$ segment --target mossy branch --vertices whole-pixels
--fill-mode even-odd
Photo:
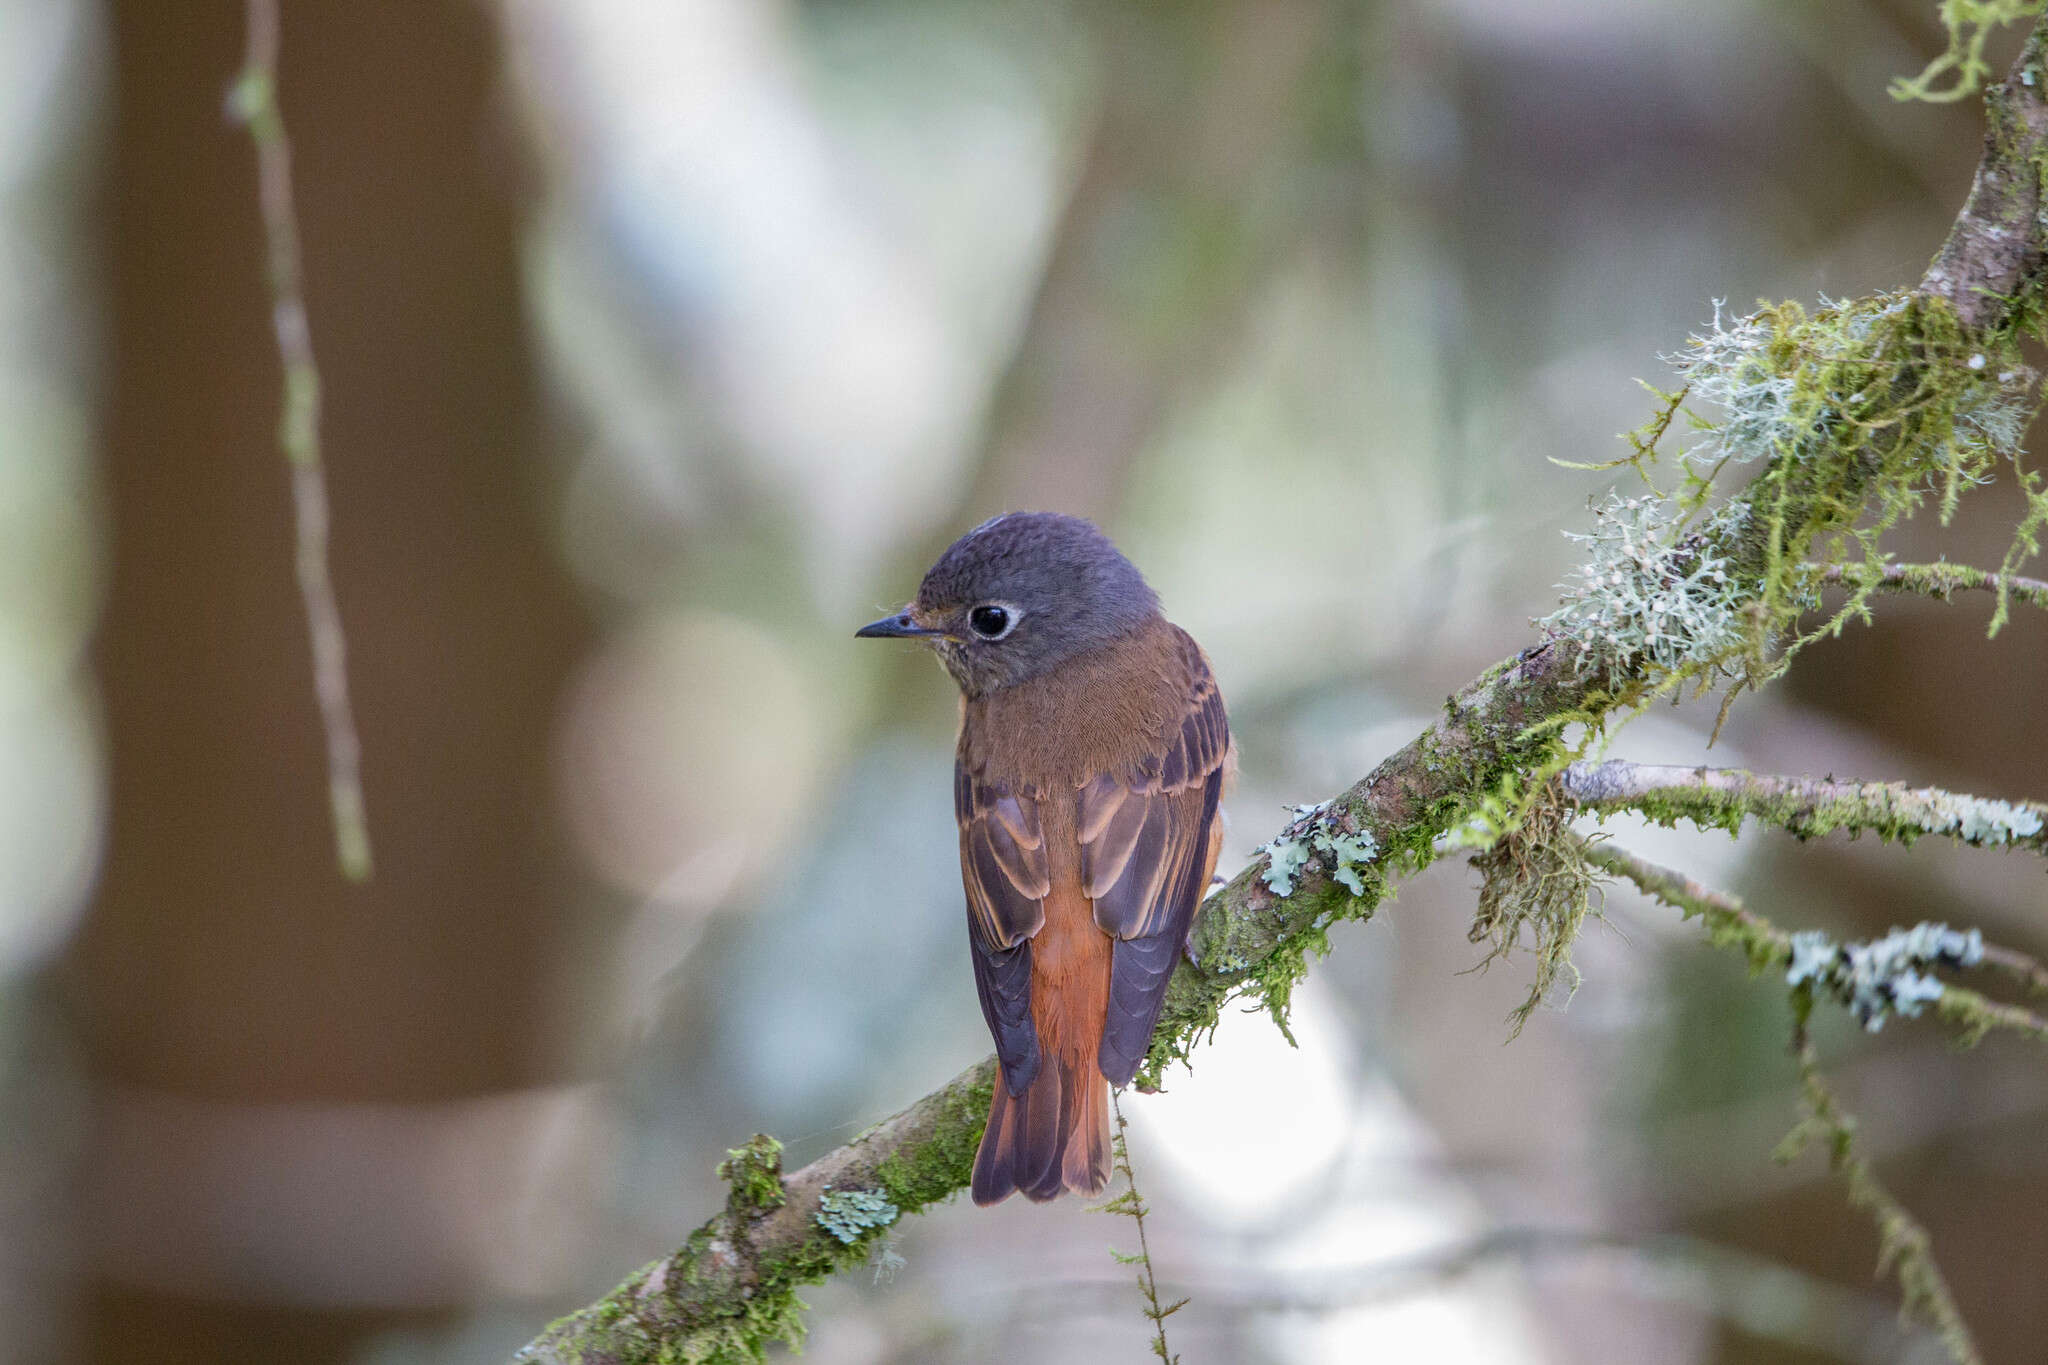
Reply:
[[[1984,1365],[1972,1334],[1933,1255],[1931,1237],[1914,1215],[1888,1190],[1854,1142],[1856,1119],[1842,1109],[1826,1079],[1808,1029],[1811,993],[1795,995],[1792,1049],[1800,1083],[1804,1116],[1774,1154],[1780,1162],[1790,1162],[1815,1140],[1823,1142],[1831,1171],[1843,1180],[1851,1205],[1871,1216],[1879,1232],[1878,1275],[1893,1271],[1901,1284],[1905,1313],[1920,1315],[1932,1324],[1955,1365]]]
[[[1799,1077],[1803,1116],[1775,1154],[1780,1161],[1791,1161],[1816,1139],[1823,1143],[1832,1171],[1843,1178],[1851,1205],[1871,1215],[1880,1235],[1878,1274],[1893,1270],[1900,1282],[1905,1312],[1923,1316],[1935,1329],[1955,1365],[1981,1365],[1981,1357],[1933,1253],[1931,1237],[1909,1210],[1886,1188],[1854,1143],[1855,1119],[1842,1109],[1827,1081],[1807,1025],[1816,998],[1824,995],[1859,1013],[1858,984],[1845,972],[1807,972],[1801,959],[1810,957],[1809,935],[1787,933],[1731,896],[1601,841],[1582,841],[1589,860],[1685,915],[1702,919],[1714,944],[1743,951],[1753,972],[1786,968],[1794,1021],[1792,1049]],[[1961,1029],[1964,1043],[1973,1043],[1993,1027],[2007,1027],[2048,1042],[2048,1021],[1951,984],[1936,983],[1935,1012]],[[2038,975],[2041,966],[2016,952],[1997,965]]]
[[[964,1187],[990,1102],[997,1067],[990,1057],[903,1111],[791,1174],[781,1172],[779,1144],[763,1136],[732,1152],[721,1169],[731,1185],[726,1209],[693,1233],[681,1249],[642,1268],[599,1302],[556,1322],[518,1354],[521,1361],[612,1365],[760,1360],[769,1341],[799,1342],[803,1330],[797,1288],[866,1262],[896,1220]],[[865,1195],[853,1206],[844,1196]]]
[[[1918,1004],[1908,998],[1901,1005],[1894,995],[1898,981],[1827,970],[1832,959],[1873,945],[1855,944],[1841,949],[1816,934],[1787,932],[1730,894],[1709,888],[1683,874],[1620,849],[1608,841],[1574,835],[1588,863],[1629,881],[1650,897],[1704,923],[1712,945],[1742,951],[1753,973],[1781,970],[1802,972],[1800,988],[1823,993],[1873,1027],[1894,1011],[1918,1014]],[[2048,1020],[2022,1007],[1995,1001],[1974,990],[1949,983],[1934,982],[1939,992],[1926,997],[1938,1018],[1956,1027],[1960,1043],[1971,1046],[1993,1031],[2005,1031],[2048,1043]],[[2037,993],[2048,976],[2048,969],[2022,952],[1977,941],[1965,963],[1935,958],[1933,965],[1983,965],[1995,968]],[[1894,977],[1916,974],[1931,963],[1893,955]]]
[[[1844,585],[1894,594],[1909,594],[1949,600],[1959,591],[1988,591],[2048,611],[2048,580],[1998,573],[1963,565],[1941,562],[1926,564],[1887,564],[1874,572],[1865,564],[1830,565],[1820,574],[1820,582],[1831,585]]]
[[[1788,304],[1755,325],[1757,362],[1790,373],[1786,414],[1798,438],[1764,443],[1749,487],[1710,518],[1692,525],[1705,491],[1670,528],[1671,544],[1630,562],[1639,587],[1685,579],[1698,594],[1663,617],[1683,626],[1702,610],[1741,611],[1750,643],[1741,661],[1692,641],[1671,651],[1656,628],[1601,634],[1555,619],[1545,641],[1497,665],[1446,701],[1442,718],[1346,792],[1301,813],[1235,878],[1207,900],[1192,936],[1193,957],[1175,972],[1139,1087],[1148,1089],[1216,1027],[1227,1002],[1250,995],[1284,1023],[1289,996],[1337,920],[1370,918],[1394,877],[1432,862],[1441,837],[1512,793],[1540,792],[1568,757],[1558,737],[1574,724],[1589,730],[1689,681],[1754,684],[1771,675],[1767,646],[1802,608],[1808,561],[1838,562],[1917,505],[1928,486],[1958,488],[1985,464],[1992,421],[2013,425],[2017,335],[2041,324],[2043,242],[2039,216],[2048,157],[2048,83],[2040,79],[2043,35],[2038,25],[2010,77],[1986,95],[1990,131],[1968,202],[1917,291],[1805,315]],[[733,1158],[733,1199],[676,1252],[644,1268],[599,1302],[557,1322],[520,1354],[526,1362],[693,1362],[761,1360],[767,1343],[803,1333],[797,1288],[864,1260],[889,1222],[966,1186],[996,1071],[992,1058],[840,1149],[785,1177],[772,1142],[761,1138]],[[1757,962],[1791,961],[1793,940],[1738,907],[1695,897],[1716,938],[1742,944]],[[1967,1032],[2030,1026],[2010,1010],[1952,986],[1938,1011]],[[851,1189],[866,1196],[854,1210],[889,1210],[864,1222],[828,1200]],[[1828,401],[1834,388],[1855,396],[1852,408]]]
[[[1930,788],[1910,788],[1901,783],[1850,782],[1804,777],[1760,775],[1741,770],[1642,764],[1621,760],[1572,763],[1558,777],[1565,796],[1580,809],[1596,811],[1633,810],[1667,827],[1681,820],[1734,833],[1747,818],[1779,827],[1803,840],[1842,831],[1854,835],[1870,831],[1885,840],[1909,843],[1928,834],[1978,847],[2024,849],[2048,856],[2048,804],[1987,799]]]

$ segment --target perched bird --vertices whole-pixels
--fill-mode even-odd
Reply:
[[[1047,513],[1010,513],[973,528],[941,555],[904,611],[860,628],[857,637],[908,637],[932,647],[962,692],[962,721],[956,754],[955,803],[975,980],[1001,1069],[970,1185],[976,1204],[992,1204],[1019,1190],[1032,1200],[1101,1192],[1110,1174],[1109,1086],[1129,1084],[1146,1053],[1197,905],[1212,878],[1220,847],[1219,797],[1233,756],[1225,709],[1206,657],[1190,636],[1160,615],[1157,598],[1134,566],[1087,520]]]

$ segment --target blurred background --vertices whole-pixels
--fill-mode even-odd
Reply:
[[[1603,479],[1549,463],[1610,458],[1650,405],[1636,386],[1725,300],[1851,294],[1913,282],[1966,194],[1982,129],[1974,106],[1894,106],[1883,89],[1939,49],[1931,1],[1434,0],[368,0],[284,5],[281,79],[324,391],[334,550],[378,871],[366,886],[337,876],[292,536],[251,147],[223,105],[242,58],[243,8],[230,0],[0,0],[0,1357],[10,1361],[490,1362],[680,1239],[721,1199],[713,1163],[758,1129],[808,1160],[988,1053],[969,981],[949,803],[952,685],[919,652],[852,641],[960,530],[1003,508],[1054,508],[1098,518],[1215,659],[1244,758],[1227,864],[1416,733],[1451,689],[1531,640]],[[1160,1279],[1193,1302],[1169,1324],[1187,1362],[1933,1361],[1872,1274],[1877,1239],[1811,1157],[1781,1168],[1767,1154],[1795,1117],[1782,992],[1619,890],[1578,951],[1584,988],[1504,1046],[1525,965],[1466,975],[1474,874],[1446,860],[1337,942],[1299,998],[1294,1051],[1260,1018],[1233,1019],[1168,1094],[1127,1102]],[[1986,642],[1988,603],[1888,601],[1705,745],[1712,707],[1658,711],[1622,734],[1616,755],[1939,783],[1986,796],[2048,796],[2048,625],[2033,613]],[[1864,1038],[1832,1018],[1821,1037],[1885,1177],[1925,1221],[1991,1362],[2034,1361],[2048,1332],[2048,1073],[2015,1042],[1957,1056],[1924,1024]],[[1131,1228],[1069,1201],[907,1219],[886,1267],[811,1291],[817,1363],[1138,1360],[1148,1331],[1117,1247]],[[1859,934],[1939,918],[2048,950],[2040,863],[1988,854],[1623,829],[1623,843],[1738,891],[1785,924]],[[1896,538],[1906,556],[1995,564],[2017,499],[1999,486]]]

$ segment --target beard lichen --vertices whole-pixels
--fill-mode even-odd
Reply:
[[[1805,307],[1789,301],[1731,317],[1717,301],[1712,323],[1669,361],[1683,381],[1646,430],[1631,438],[1631,464],[1650,491],[1597,505],[1591,533],[1566,533],[1587,547],[1585,562],[1562,588],[1561,608],[1536,624],[1585,648],[1585,669],[1599,669],[1610,692],[1640,704],[1694,681],[1703,690],[1732,681],[1729,697],[1776,677],[1801,646],[1863,615],[1883,565],[1880,537],[1936,494],[1945,524],[1965,488],[1986,482],[2007,461],[2027,502],[2000,573],[2007,578],[2037,547],[2048,520],[2048,485],[2017,458],[2037,405],[2036,374],[2019,359],[2016,336],[1968,330],[1947,302],[1930,294],[1898,293]],[[1679,456],[1679,483],[1666,493],[1650,479],[1658,441],[1682,406],[1695,435]],[[1817,624],[1805,619],[1817,604],[1819,579],[1830,567],[1856,566],[1847,600]],[[1715,480],[1731,467],[1757,470],[1739,495],[1718,495]],[[2007,617],[2003,585],[1992,633]]]
[[[1764,465],[1740,501],[1729,504],[1708,531],[1756,603],[1750,648],[1756,652],[1763,632],[1785,632],[1797,646],[1864,610],[1861,592],[1817,630],[1794,633],[1794,622],[1812,602],[1810,561],[1880,565],[1879,538],[1938,491],[1941,521],[1946,525],[1964,488],[1987,481],[2001,461],[2012,461],[2030,507],[2008,554],[2008,570],[2025,555],[2048,509],[2038,475],[2017,468],[2019,445],[2038,405],[2034,373],[2018,357],[2016,338],[1971,332],[1944,300],[1917,292],[1829,302],[1811,313],[1795,302],[1769,305],[1726,323],[1717,304],[1715,320],[1675,362],[1690,395],[1718,409],[1719,418],[1696,420],[1699,436],[1686,454],[1687,484],[1677,501],[1689,510],[1706,504],[1714,473],[1731,463]]]
[[[1535,960],[1535,976],[1526,999],[1509,1015],[1510,1039],[1518,1036],[1530,1016],[1547,1001],[1567,1004],[1581,981],[1570,954],[1588,916],[1596,914],[1597,874],[1569,826],[1575,811],[1556,782],[1548,779],[1529,796],[1520,796],[1511,782],[1503,792],[1488,798],[1452,841],[1471,850],[1468,864],[1481,875],[1477,906],[1468,937],[1472,943],[1489,945],[1489,952],[1473,970],[1483,970],[1526,946]]]
[[[1563,590],[1560,609],[1536,623],[1550,634],[1569,636],[1586,646],[1578,661],[1581,674],[1598,673],[1609,690],[1620,689],[1645,668],[1666,676],[1699,669],[1710,677],[1721,673],[1749,636],[1742,614],[1742,597],[1727,561],[1701,537],[1684,538],[1675,533],[1683,515],[1679,508],[1655,496],[1612,497],[1593,509],[1594,529],[1588,533],[1564,533],[1586,547],[1586,560]]]

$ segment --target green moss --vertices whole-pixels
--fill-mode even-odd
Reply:
[[[974,1157],[993,1096],[996,1071],[991,1064],[983,1077],[971,1084],[952,1087],[941,1098],[939,1112],[928,1135],[922,1141],[900,1148],[876,1168],[877,1183],[889,1200],[905,1212],[914,1212],[932,1202],[948,1197],[967,1185],[972,1171]]]
[[[1965,488],[1984,481],[1999,461],[2012,461],[2028,503],[2000,574],[2008,577],[2048,528],[2048,485],[2018,465],[2019,446],[2039,400],[2010,326],[1991,335],[1967,329],[1949,304],[1932,294],[1881,294],[1810,311],[1795,303],[1764,304],[1746,316],[1716,319],[1675,362],[1684,382],[1627,458],[1648,483],[1672,402],[1699,403],[1708,413],[1686,412],[1696,435],[1683,454],[1679,487],[1610,503],[1596,518],[1585,563],[1544,628],[1581,646],[1580,668],[1598,673],[1613,696],[1599,711],[1642,706],[1687,686],[1729,685],[1724,703],[1778,675],[1801,646],[1867,615],[1884,532],[1935,496],[1945,521]],[[1816,625],[1801,620],[1817,605],[1820,574],[1831,567],[1849,569],[1850,598]],[[1758,471],[1738,497],[1716,494],[1717,475],[1746,467]],[[2003,591],[1993,631],[2006,616]]]
[[[1286,1035],[1292,995],[1313,960],[1329,951],[1329,928],[1340,920],[1367,920],[1391,894],[1392,879],[1426,867],[1437,857],[1437,838],[1488,801],[1523,800],[1520,774],[1534,770],[1546,778],[1570,757],[1552,727],[1522,725],[1511,691],[1525,684],[1512,660],[1446,703],[1445,719],[1385,763],[1368,783],[1321,807],[1302,807],[1275,843],[1306,852],[1276,886],[1270,874],[1271,845],[1214,898],[1232,910],[1201,915],[1192,934],[1193,962],[1170,980],[1153,1044],[1135,1082],[1141,1090],[1157,1090],[1169,1065],[1184,1063],[1217,1026],[1225,1007],[1238,999],[1256,1001]],[[1362,791],[1377,782],[1398,785],[1414,809],[1395,822],[1377,816]],[[1572,709],[1573,718],[1586,723],[1589,738],[1597,732],[1599,715]]]
[[[2022,1007],[1991,1000],[1980,993],[1948,983],[1934,1003],[1936,1014],[1944,1021],[1958,1028],[1958,1046],[1972,1047],[1994,1031],[2008,1031],[2038,1042],[2048,1042],[2048,1021]]]
[[[728,1150],[726,1159],[717,1166],[718,1176],[729,1183],[728,1210],[736,1216],[781,1207],[787,1196],[782,1183],[781,1161],[782,1145],[770,1135],[757,1134],[743,1146]]]
[[[1998,461],[2014,455],[2035,407],[2032,372],[2020,361],[2014,338],[1971,333],[1945,301],[1918,293],[1873,297],[1808,312],[1795,303],[1775,304],[1696,340],[1687,373],[1719,401],[1726,416],[1711,430],[1710,453],[1738,460],[1763,459],[1768,468],[1748,490],[1748,514],[1741,519],[1730,545],[1737,567],[1752,577],[1760,610],[1753,631],[1786,630],[1812,600],[1808,561],[1878,563],[1877,538],[1935,493],[1945,522],[1964,487],[1983,481]],[[1823,630],[1861,612],[1864,593],[1857,593]]]
[[[1894,99],[1946,103],[1962,99],[1978,90],[1992,70],[1983,53],[1992,30],[2042,14],[2044,0],[1943,0],[1938,9],[1947,35],[1947,46],[1916,77],[1894,79],[1889,91]]]
[[[1571,960],[1571,950],[1588,916],[1593,914],[1597,884],[1582,841],[1569,828],[1574,811],[1545,779],[1530,798],[1520,796],[1520,784],[1510,779],[1458,837],[1478,845],[1469,862],[1483,877],[1469,941],[1490,945],[1481,969],[1527,946],[1537,966],[1529,995],[1509,1016],[1510,1038],[1517,1036],[1536,1008],[1560,993],[1568,1001],[1580,982],[1580,973]]]

